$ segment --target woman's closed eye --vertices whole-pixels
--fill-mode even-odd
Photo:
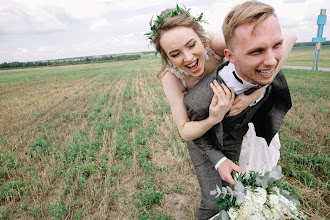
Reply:
[[[179,52],[169,55],[174,58],[178,56],[180,53],[181,52]]]
[[[189,44],[189,48],[193,48],[196,44],[196,42],[192,43],[190,46]]]
[[[180,52],[175,52],[177,53],[171,53],[170,56],[174,58],[180,55]],[[196,43],[196,41],[194,42],[193,43],[188,45],[189,50],[190,49],[194,47],[195,47]]]

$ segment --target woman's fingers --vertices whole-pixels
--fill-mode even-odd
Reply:
[[[223,89],[215,79],[213,82],[213,83],[221,95],[225,95],[225,91]]]
[[[231,95],[231,91],[229,90],[227,86],[222,83],[221,85],[227,96],[230,96]]]
[[[232,104],[235,98],[235,94],[233,88],[232,88],[229,90],[227,86],[223,83],[222,82],[220,87],[219,83],[215,80],[214,81],[210,83],[210,85],[215,95],[216,94],[218,97],[218,103],[220,103],[224,105]]]
[[[218,102],[218,98],[216,97],[218,97],[215,93],[213,97],[214,98],[212,98],[210,106],[214,108],[217,104]]]
[[[226,94],[227,100],[231,102],[229,103],[233,103],[233,102],[235,98],[235,94],[233,88],[232,88],[229,90],[227,86],[222,83],[221,85]]]
[[[227,93],[223,88],[223,86],[226,87],[222,82],[221,87],[219,84],[215,79],[213,82],[214,85],[217,89],[219,93],[220,98],[223,100],[225,100],[227,98],[226,95],[229,91],[227,88]]]

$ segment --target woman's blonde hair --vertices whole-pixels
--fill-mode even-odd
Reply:
[[[206,35],[203,28],[199,22],[195,19],[192,19],[192,17],[187,17],[186,13],[182,14],[165,18],[156,31],[153,39],[152,42],[155,46],[157,52],[161,55],[163,66],[159,73],[158,72],[158,77],[161,77],[164,72],[165,69],[169,62],[169,59],[163,48],[162,48],[160,44],[160,40],[164,32],[165,32],[179,26],[185,27],[192,28],[195,32],[202,40],[204,43],[206,40]],[[160,16],[161,18],[163,14],[167,13],[171,13],[171,12],[176,9],[168,9],[166,10],[161,12]],[[183,11],[185,10],[181,8],[182,12]]]
[[[238,5],[233,8],[226,16],[223,22],[222,30],[227,47],[230,47],[231,43],[235,33],[235,29],[240,25],[252,22],[256,22],[253,31],[257,28],[260,23],[270,16],[274,16],[277,17],[275,13],[274,8],[264,3],[251,0],[253,1],[248,1]]]

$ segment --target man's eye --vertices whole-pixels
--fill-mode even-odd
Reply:
[[[251,54],[257,54],[262,52],[262,50],[260,49],[257,50],[253,51],[252,50]]]
[[[278,43],[274,45],[275,49],[277,47],[279,47],[283,44],[282,43]]]

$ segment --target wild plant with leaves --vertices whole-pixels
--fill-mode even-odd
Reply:
[[[177,7],[173,10],[169,12],[166,12],[161,15],[157,15],[157,16],[154,20],[153,17],[152,17],[149,23],[151,31],[149,31],[151,32],[144,34],[148,36],[148,38],[152,44],[155,35],[158,30],[159,26],[163,23],[166,18],[173,17],[180,15],[184,15],[188,18],[192,20],[195,20],[199,22],[204,22],[202,21],[203,15],[203,13],[202,13],[196,18],[190,14],[190,8],[186,8],[184,5],[184,8],[180,8],[177,4],[176,6]]]
[[[296,197],[296,191],[290,186],[282,181],[285,179],[280,165],[274,167],[271,171],[267,172],[262,176],[258,172],[251,171],[247,174],[234,174],[236,177],[236,183],[231,187],[227,186],[221,188],[217,186],[215,190],[211,191],[211,195],[214,195],[219,198],[216,204],[219,205],[219,214],[213,217],[212,220],[219,219],[225,220],[230,219],[257,219],[255,220],[268,219],[306,219],[305,215],[299,211],[299,206],[300,204]]]

